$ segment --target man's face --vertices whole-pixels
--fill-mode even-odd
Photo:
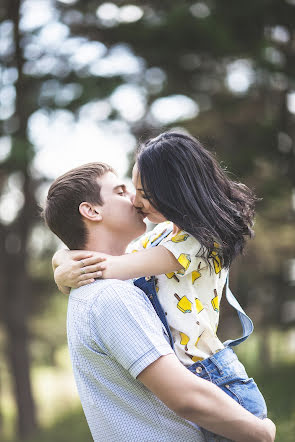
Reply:
[[[134,207],[131,201],[132,195],[126,188],[126,187],[113,172],[108,172],[98,179],[98,181],[101,187],[101,196],[103,200],[103,206],[101,206],[99,210],[102,215],[102,220],[103,224],[108,231],[115,233],[119,233],[122,235],[128,235],[131,239],[135,239],[146,231],[146,225],[143,221],[143,215],[139,213]]]

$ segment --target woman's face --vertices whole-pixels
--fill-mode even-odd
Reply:
[[[136,163],[134,164],[132,176],[132,181],[136,190],[136,194],[132,201],[134,206],[138,209],[153,223],[160,223],[166,221],[166,218],[159,212],[154,208],[146,197],[144,191],[142,187],[140,175]]]

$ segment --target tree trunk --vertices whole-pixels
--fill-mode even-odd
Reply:
[[[24,205],[15,221],[7,226],[1,226],[3,250],[1,260],[2,265],[1,272],[3,280],[1,297],[2,305],[2,320],[6,330],[7,338],[6,352],[13,380],[15,398],[18,415],[18,432],[21,439],[29,437],[37,429],[35,409],[32,393],[30,374],[30,366],[28,330],[29,300],[30,291],[29,286],[29,276],[27,270],[28,255],[27,248],[30,229],[33,219],[36,206],[32,186],[32,181],[29,174],[30,154],[30,145],[27,140],[26,131],[28,116],[29,112],[25,103],[24,95],[26,91],[25,79],[23,75],[23,58],[19,25],[21,0],[12,0],[6,4],[9,9],[8,14],[14,24],[14,42],[15,52],[14,63],[18,72],[18,78],[15,86],[16,92],[15,115],[20,124],[17,131],[12,137],[12,147],[11,160],[7,162],[6,176],[15,171],[21,172],[24,179],[23,191],[24,199]],[[16,240],[16,246],[8,244],[9,235],[13,235]]]
[[[4,322],[7,334],[7,342],[6,351],[14,386],[14,392],[18,415],[18,432],[21,439],[24,439],[32,434],[36,428],[35,408],[32,393],[30,375],[30,361],[28,347],[28,332],[27,328],[28,310],[28,302],[27,277],[21,261],[13,255],[6,253],[7,262],[6,281],[6,292],[4,296]]]

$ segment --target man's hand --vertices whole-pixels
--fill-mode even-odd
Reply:
[[[269,434],[270,440],[274,441],[275,440],[276,432],[276,428],[275,424],[269,419],[267,418],[263,420],[264,425],[265,423],[266,429],[266,430]]]
[[[95,281],[95,278],[100,278],[105,267],[103,263],[106,259],[106,255],[97,252],[61,250],[61,251],[56,252],[52,260],[52,265],[54,272],[54,278],[59,290],[65,294],[69,294],[71,288],[77,288]]]

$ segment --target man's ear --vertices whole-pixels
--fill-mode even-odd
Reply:
[[[79,207],[79,211],[82,216],[87,219],[91,221],[101,221],[102,219],[102,217],[101,212],[100,212],[98,207],[91,204],[87,202],[82,202]]]

